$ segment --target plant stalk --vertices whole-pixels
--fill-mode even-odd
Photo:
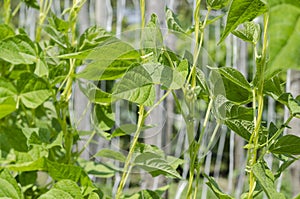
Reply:
[[[128,177],[130,173],[130,167],[132,159],[133,153],[134,155],[134,150],[138,141],[139,136],[145,119],[144,114],[144,106],[142,105],[140,105],[139,112],[138,125],[136,131],[134,135],[133,141],[130,147],[130,149],[126,159],[125,163],[121,180],[117,190],[116,197],[116,199],[120,199],[122,195],[122,192]]]
[[[250,169],[249,178],[249,188],[248,199],[253,199],[254,192],[256,185],[256,178],[252,170],[252,168],[257,162],[257,157],[258,151],[260,148],[258,141],[259,141],[259,132],[262,120],[263,111],[264,99],[263,89],[264,81],[264,73],[266,65],[267,50],[268,40],[267,36],[268,26],[268,20],[269,16],[267,12],[265,15],[264,13],[264,24],[263,43],[261,59],[256,59],[257,65],[257,70],[259,77],[258,82],[257,91],[254,90],[254,97],[253,102],[254,106],[255,106],[255,94],[257,94],[257,99],[258,105],[256,121],[254,117],[254,123],[255,127],[249,141],[249,145],[252,146],[248,151],[248,168]],[[255,109],[256,107],[252,107]]]

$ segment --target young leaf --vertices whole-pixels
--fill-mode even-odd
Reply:
[[[258,41],[260,37],[261,32],[259,24],[255,24],[254,22],[245,22],[242,29],[235,30],[231,33],[243,40],[247,42],[249,42],[255,45]]]
[[[17,181],[14,179],[8,170],[4,169],[5,170],[0,170],[0,198],[10,198],[19,199],[23,199],[23,195],[19,186],[18,185]]]
[[[231,32],[236,29],[239,25],[247,21],[251,21],[258,16],[267,11],[267,7],[265,3],[261,0],[233,0],[230,7],[227,18],[226,26],[219,43],[221,43],[229,34]]]
[[[290,95],[288,101],[288,107],[291,113],[291,114],[295,116],[300,114],[300,102],[292,97],[292,95]]]
[[[222,9],[223,7],[227,6],[227,5],[229,2],[229,0],[208,0],[206,1],[208,6],[209,7],[216,10]]]
[[[115,151],[108,149],[103,149],[101,150],[94,155],[96,157],[104,157],[117,160],[121,162],[125,162],[126,158],[123,154],[117,151]]]
[[[134,161],[134,165],[139,167],[145,170],[151,174],[153,176],[157,176],[161,174],[170,177],[181,178],[181,177],[173,167],[169,165],[169,164],[165,159],[158,155],[154,153],[148,152],[144,153],[143,153],[137,156]]]
[[[272,172],[261,163],[256,163],[252,168],[252,170],[257,180],[263,189],[266,194],[267,194],[268,198],[273,199],[273,198],[280,199],[285,199],[284,195],[282,193],[278,193],[275,187],[274,182],[274,177],[272,174]]]
[[[164,46],[163,41],[163,37],[160,29],[160,25],[158,19],[158,17],[154,14],[152,14],[150,20],[146,26],[142,31],[141,42],[143,48],[146,52],[146,54],[149,53],[154,53],[154,54],[157,58],[159,54],[159,49]]]
[[[111,34],[110,34],[104,29],[100,27],[94,26],[93,26],[89,28],[80,36],[79,41],[78,47],[78,51],[83,51],[89,49],[91,49],[97,46],[107,39],[111,37]]]
[[[268,64],[267,73],[270,74],[278,69],[282,69],[299,68],[300,62],[300,58],[296,55],[300,54],[300,47],[299,49],[300,41],[300,23],[299,19],[300,9],[300,1],[284,0],[280,1],[274,0],[270,0],[268,1],[270,8],[269,35],[270,41],[269,39],[270,59]]]
[[[300,153],[300,137],[293,135],[286,135],[282,137],[281,137],[271,146],[269,150],[273,153],[278,154],[296,155],[299,155]]]
[[[166,18],[168,29],[171,30],[178,32],[183,33],[185,32],[179,24],[178,20],[175,15],[172,11],[171,9],[167,8],[166,11]]]
[[[17,36],[9,37],[1,41],[0,42],[0,50],[1,48],[0,54],[0,58],[4,60],[13,64],[33,64],[36,60],[37,55],[35,49],[34,43],[31,41],[27,35],[15,35]]]
[[[215,180],[213,180],[215,179],[209,176],[204,173],[202,174],[208,179],[208,183],[207,181],[206,183],[214,193],[217,197],[217,198],[222,199],[234,199],[234,198],[227,194],[222,191]]]

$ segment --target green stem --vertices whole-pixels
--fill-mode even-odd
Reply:
[[[91,142],[92,140],[93,142],[93,139],[96,134],[96,130],[94,130],[87,141],[85,143],[83,147],[78,154],[79,157],[89,145]]]
[[[254,117],[254,122],[255,126],[254,130],[249,141],[250,148],[248,151],[248,164],[247,164],[250,171],[249,176],[249,188],[248,199],[253,199],[253,196],[256,185],[256,179],[252,170],[252,167],[256,164],[258,151],[260,147],[258,142],[259,140],[259,132],[262,120],[263,111],[264,99],[263,91],[264,77],[264,73],[266,65],[267,49],[267,44],[268,40],[267,36],[268,20],[268,14],[267,12],[264,16],[264,32],[263,41],[262,54],[261,59],[256,59],[257,65],[257,73],[259,76],[258,84],[257,89],[257,97],[258,105],[257,116],[256,121]],[[255,98],[255,94],[256,92],[254,90],[254,96],[253,103],[255,104],[256,99]]]
[[[117,190],[116,197],[116,199],[120,199],[122,195],[122,192],[128,177],[130,173],[130,167],[132,159],[133,153],[134,155],[134,150],[138,141],[139,136],[145,119],[144,112],[144,106],[142,105],[140,105],[139,112],[139,116],[138,120],[137,129],[134,135],[133,141],[130,148],[129,152],[126,159],[125,163],[121,180]]]
[[[144,28],[145,26],[145,0],[140,0],[140,5],[141,19],[141,28]]]
[[[5,24],[9,24],[10,23],[11,15],[11,0],[4,0],[4,6],[3,4],[4,10],[4,22]]]
[[[51,8],[52,2],[52,0],[40,0],[40,8],[39,19],[38,24],[36,30],[36,41],[39,42],[41,38],[41,35],[42,27],[47,16]]]
[[[144,117],[145,117],[145,118],[149,116],[152,111],[165,99],[172,91],[173,90],[169,90],[161,97],[162,98],[158,100],[147,112]]]

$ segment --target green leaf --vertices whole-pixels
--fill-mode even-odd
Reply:
[[[109,130],[112,128],[115,123],[115,115],[112,111],[111,106],[107,106],[101,105],[96,104],[94,107],[93,114],[93,119],[94,125],[100,129],[100,130],[105,131]]]
[[[27,6],[37,9],[39,9],[39,5],[37,1],[38,0],[20,0],[23,1]]]
[[[0,119],[13,112],[16,110],[16,100],[17,90],[14,85],[10,82],[6,80],[2,79],[0,79]]]
[[[264,93],[272,97],[273,99],[278,100],[279,97],[284,93],[283,86],[282,87],[281,82],[278,74],[274,74],[276,75],[272,75],[272,77],[264,82]]]
[[[247,21],[251,21],[258,16],[267,11],[267,7],[265,3],[261,0],[233,0],[230,7],[227,18],[226,26],[219,43],[221,43],[229,34],[231,32],[236,29],[239,25]]]
[[[13,64],[33,64],[36,60],[37,55],[35,50],[35,46],[33,42],[31,41],[27,35],[17,35],[13,37],[10,37],[1,41],[0,42],[0,50],[1,48],[0,54],[0,58],[4,60]]]
[[[138,193],[133,194],[129,196],[125,196],[125,199],[161,199],[160,195],[154,191],[150,190],[141,190],[143,191],[139,191]]]
[[[110,178],[114,176],[118,170],[114,168],[107,165],[96,163],[92,161],[80,160],[79,159],[79,164],[84,170],[87,174],[95,176],[101,178]]]
[[[78,51],[82,51],[84,50],[91,49],[97,46],[107,39],[111,37],[111,34],[109,33],[104,29],[100,27],[96,26],[91,26],[93,27],[90,27],[80,36],[79,41],[78,47]]]
[[[78,199],[83,199],[83,197],[81,193],[81,191],[76,182],[69,180],[60,180],[62,181],[58,181],[53,187],[54,188],[61,190],[68,193],[73,197],[71,198]]]
[[[128,70],[124,76],[116,85],[113,93],[113,97],[123,99],[148,106],[152,105],[154,103],[155,95],[155,90],[152,84],[160,84],[166,88],[171,89],[177,89],[182,88],[185,82],[185,77],[181,74],[185,74],[172,69],[172,68],[163,65],[156,63],[145,63],[147,64],[137,65]]]
[[[137,156],[134,161],[134,165],[139,167],[145,170],[151,174],[153,176],[157,176],[161,174],[166,176],[168,177],[177,178],[181,178],[181,176],[177,172],[165,159],[158,155],[154,153],[146,152],[147,153],[143,153]]]
[[[26,144],[27,139],[26,138],[20,129],[19,129],[15,127],[7,127],[4,126],[0,127],[0,150],[1,148],[2,155],[4,155],[10,152],[11,149],[13,149],[20,152],[27,152],[28,150],[28,148]]]
[[[69,22],[62,19],[58,17],[53,13],[51,13],[51,17],[48,18],[49,23],[52,27],[56,28],[54,29],[60,32],[67,33],[70,27],[70,26]]]
[[[113,80],[118,78],[122,76],[128,69],[131,65],[139,60],[140,56],[138,52],[129,44],[115,39],[111,39],[104,44],[92,50],[90,54],[85,58],[88,60],[92,60],[92,62],[87,65],[84,70],[77,75],[78,78],[82,78],[92,80]]]
[[[266,194],[267,194],[268,198],[285,199],[284,195],[282,193],[278,193],[275,187],[274,181],[274,177],[272,174],[272,172],[261,163],[256,163],[252,168],[252,170],[257,180],[263,189]]]
[[[250,85],[246,79],[243,74],[236,69],[231,67],[222,67],[217,69],[220,74],[225,78],[232,82],[232,83],[236,84],[245,89],[251,92],[252,90]],[[212,69],[214,69],[213,67]]]
[[[48,67],[46,62],[45,61],[40,59],[39,57],[36,61],[36,65],[34,73],[35,74],[40,77],[46,76],[47,78],[49,74],[49,72]]]
[[[288,69],[292,68],[295,69],[299,68],[300,64],[300,58],[296,55],[300,54],[300,47],[299,49],[300,41],[300,23],[299,19],[300,11],[300,2],[291,0],[283,0],[279,1],[275,0],[270,0],[268,1],[270,8],[269,33],[269,39],[270,58],[267,70],[267,74],[270,74],[278,69]]]
[[[300,137],[293,135],[286,135],[282,137],[281,137],[273,144],[271,146],[269,150],[273,153],[278,154],[296,155],[299,155],[300,153]]]
[[[0,41],[13,36],[15,35],[14,31],[11,27],[6,24],[0,24]]]
[[[138,65],[129,70],[120,81],[115,84],[113,95],[114,98],[118,98],[125,99],[129,101],[134,102],[138,104],[143,104],[146,106],[150,106],[154,103],[155,97],[155,88],[154,88],[151,76],[143,66],[139,65]]]
[[[126,158],[123,154],[117,151],[115,151],[108,149],[103,149],[101,150],[94,155],[96,157],[104,157],[117,160],[121,162],[125,162]]]
[[[235,30],[231,33],[243,40],[247,42],[249,42],[255,45],[258,41],[260,37],[261,32],[259,24],[255,24],[254,22],[245,22],[242,29]]]
[[[39,197],[38,199],[55,199],[59,198],[70,199],[74,199],[71,194],[62,190],[55,188],[50,189],[48,192],[47,192]]]
[[[112,103],[112,101],[111,94],[104,91],[100,89],[95,85],[91,82],[83,81],[78,80],[78,84],[80,89],[91,102],[94,103],[102,105],[108,105]]]
[[[293,97],[290,93],[288,100],[288,107],[290,111],[291,114],[295,116],[300,114],[300,101],[297,100],[293,98]]]
[[[227,5],[229,2],[229,0],[206,0],[208,7],[209,7],[216,10],[222,9],[223,7],[227,6]]]
[[[18,185],[17,181],[14,179],[8,170],[4,169],[5,170],[0,170],[0,198],[8,198],[19,199],[23,199],[23,195],[19,186]]]
[[[39,106],[51,96],[51,92],[49,89],[47,84],[43,79],[36,76],[30,73],[23,73],[17,83],[18,92],[19,92],[18,96],[24,105],[29,108],[36,108]]]
[[[208,179],[208,183],[207,181],[206,183],[214,193],[217,197],[217,198],[222,199],[234,199],[234,198],[227,194],[222,191],[215,180],[214,179],[214,178],[209,176],[204,173],[202,174]]]
[[[129,135],[133,133],[137,130],[137,125],[133,124],[122,124],[124,125],[120,125],[119,127],[114,130],[110,137],[111,138],[127,135]],[[154,126],[148,125],[147,126],[143,126],[141,129],[142,131],[153,127]]]
[[[146,54],[150,53],[154,53],[154,54],[157,59],[160,53],[160,49],[164,46],[163,41],[163,37],[160,28],[160,24],[158,18],[155,14],[152,14],[150,20],[146,26],[146,27],[142,29],[142,33],[141,38],[142,49],[145,50]]]
[[[166,16],[167,26],[169,30],[171,30],[182,33],[186,33],[185,32],[182,28],[180,24],[179,26],[179,22],[177,18],[171,9],[167,8],[166,9]]]

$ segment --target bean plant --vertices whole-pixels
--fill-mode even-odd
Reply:
[[[247,199],[256,198],[263,191],[268,198],[285,198],[284,194],[276,191],[276,181],[287,168],[298,159],[300,152],[300,138],[294,135],[283,135],[291,119],[300,118],[300,97],[285,92],[283,74],[287,69],[299,67],[300,26],[298,21],[300,1],[282,0],[216,0],[196,1],[192,26],[185,30],[171,9],[166,8],[166,18],[167,30],[161,29],[158,17],[154,13],[147,22],[145,16],[145,0],[140,0],[141,23],[140,28],[131,32],[135,35],[134,42],[125,41],[97,26],[90,27],[80,35],[77,29],[78,13],[87,0],[73,0],[73,4],[59,16],[52,13],[51,8],[52,0],[28,1],[18,1],[18,5],[13,9],[11,0],[4,0],[2,4],[3,9],[0,27],[0,181],[0,197],[9,198],[162,198],[164,189],[154,190],[141,190],[130,195],[123,191],[129,176],[138,169],[142,169],[154,177],[160,175],[170,179],[187,180],[185,199],[196,199],[200,181],[207,178],[207,185],[218,198],[234,198],[222,190],[212,176],[204,174],[202,166],[206,155],[217,140],[221,125],[225,126],[245,140],[247,153],[246,171],[248,179],[247,188],[241,197]],[[174,98],[176,108],[184,120],[189,147],[183,156],[179,157],[170,156],[156,146],[143,143],[139,136],[144,130],[153,127],[144,123],[152,112],[170,95]],[[253,77],[247,78],[238,70],[230,66],[200,65],[203,52],[204,34],[210,24],[226,16],[226,23],[218,45],[221,45],[230,33],[252,46],[254,54],[253,63]],[[82,159],[81,155],[92,141],[96,134],[109,141],[117,137],[132,136],[127,152],[102,149],[93,156],[111,159],[120,163],[120,169],[109,163]],[[74,93],[74,84],[79,84],[81,91],[89,100],[91,111],[93,128],[88,131],[79,131],[72,115],[72,97]],[[24,29],[13,26],[12,20],[18,12],[21,3],[40,11],[34,38],[30,38]],[[123,100],[137,107],[137,123],[133,124],[116,125],[113,106]],[[263,114],[266,96],[273,98],[279,106],[286,107],[289,111],[289,117],[281,123],[266,122]],[[106,178],[113,177],[117,172],[122,175],[116,193],[108,194],[92,180],[91,175]],[[175,43],[188,38],[193,44],[182,53],[176,52],[166,44],[167,34],[177,36]],[[264,158],[270,153],[282,163],[278,169],[271,171]],[[185,163],[189,163],[189,173],[187,179],[183,178],[176,168]],[[89,137],[82,149],[77,146],[84,135]],[[219,10],[227,14],[215,17],[210,15],[213,10]],[[105,81],[113,85],[105,90],[101,86]],[[156,95],[158,88],[164,93],[159,99]],[[205,17],[200,16],[201,9],[206,11]],[[214,128],[208,128],[209,124],[213,124]],[[204,115],[204,119],[200,119],[200,115]]]

